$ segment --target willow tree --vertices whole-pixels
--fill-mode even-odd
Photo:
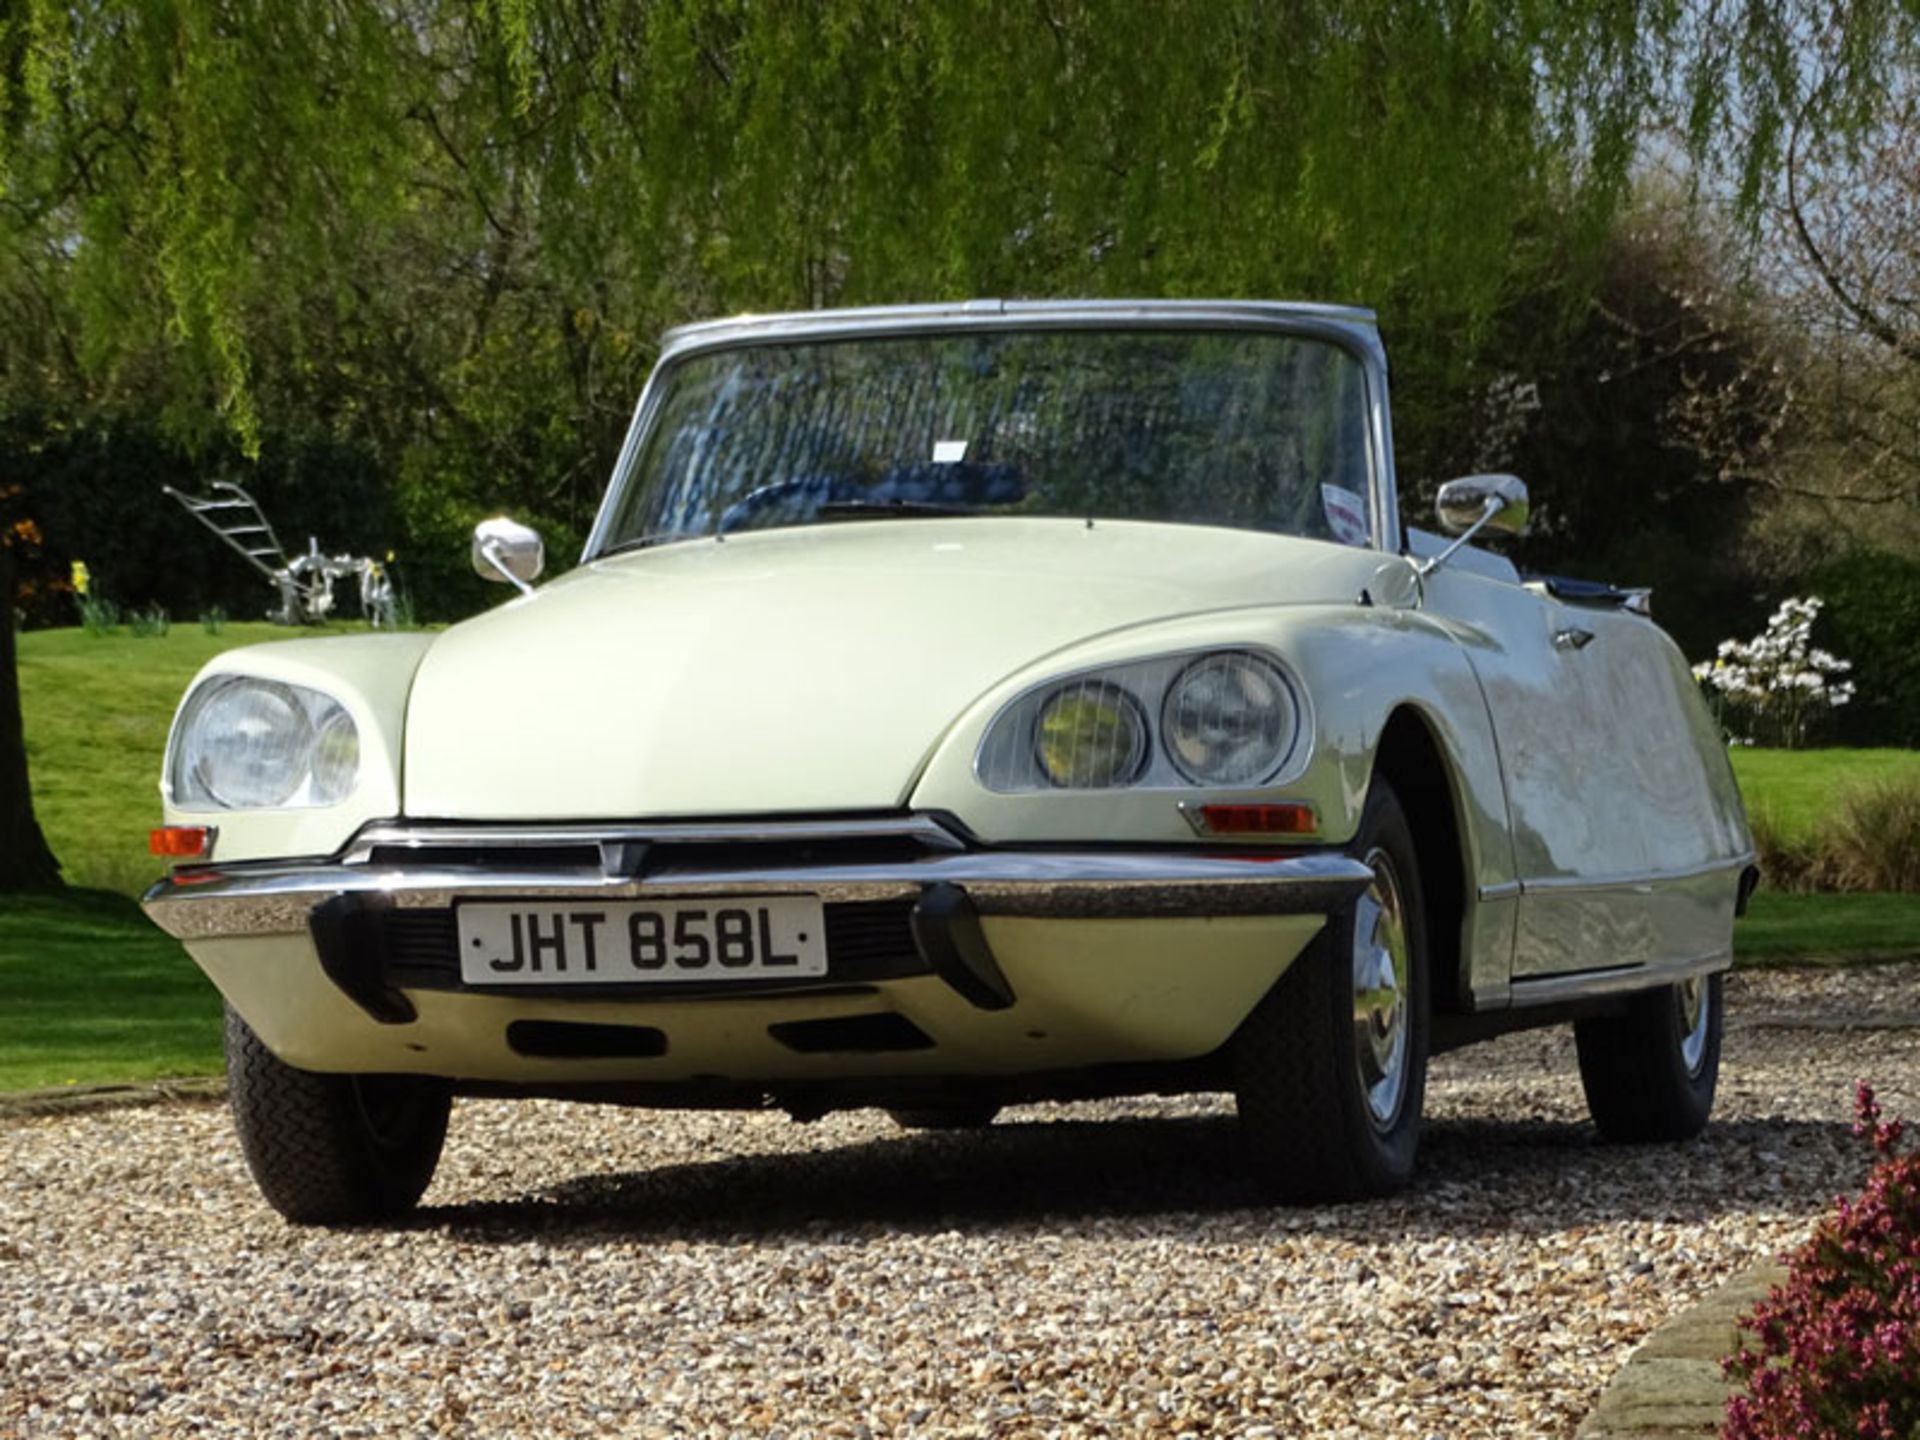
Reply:
[[[182,443],[225,433],[252,447],[274,426],[317,426],[367,448],[390,477],[409,537],[455,554],[457,532],[485,506],[510,504],[568,536],[582,530],[661,326],[716,311],[1007,294],[1296,296],[1374,304],[1395,344],[1402,444],[1416,472],[1472,409],[1460,403],[1584,310],[1600,242],[1625,197],[1636,147],[1652,126],[1681,132],[1697,155],[1730,155],[1741,195],[1766,188],[1787,118],[1804,111],[1804,49],[1824,45],[1847,62],[1822,104],[1855,124],[1906,54],[1905,15],[1875,2],[1832,15],[1815,0],[1258,0],[757,0],[370,0],[356,4],[286,4],[279,0],[13,0],[0,31],[0,407],[32,405],[66,418],[128,409],[162,414]]]

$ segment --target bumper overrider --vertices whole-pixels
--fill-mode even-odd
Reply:
[[[322,1070],[405,1070],[484,1080],[807,1076],[831,1071],[977,1073],[1193,1056],[1218,1046],[1332,914],[1356,899],[1371,877],[1364,864],[1338,852],[1261,853],[1113,848],[979,848],[938,817],[920,815],[759,823],[530,825],[388,822],[367,826],[334,857],[182,866],[145,896],[147,914],[184,944],[261,1037],[288,1062]],[[456,915],[461,904],[564,902],[567,906],[754,896],[810,896],[822,903],[826,974],[487,984],[462,979]]]

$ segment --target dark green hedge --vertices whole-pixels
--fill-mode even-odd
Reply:
[[[1863,549],[1823,565],[1806,578],[1798,591],[1823,598],[1827,605],[1815,634],[1816,642],[1854,664],[1852,676],[1858,688],[1856,700],[1837,715],[1834,738],[1844,744],[1920,747],[1920,560],[1880,551]]]
[[[393,573],[419,620],[452,620],[497,602],[501,595],[472,576],[466,559],[470,517],[454,504],[402,506],[369,452],[325,435],[268,435],[256,461],[219,446],[191,455],[155,425],[124,418],[80,428],[18,414],[0,418],[0,514],[31,519],[40,537],[13,602],[29,626],[72,625],[79,617],[65,582],[73,559],[87,563],[97,592],[126,610],[159,604],[178,622],[191,622],[218,606],[230,619],[263,619],[275,603],[270,584],[163,492],[163,485],[204,494],[214,481],[231,480],[254,494],[290,556],[316,539],[324,553],[397,557]],[[357,598],[344,582],[336,592],[342,618],[358,618]],[[557,569],[570,562],[569,536],[548,535]]]

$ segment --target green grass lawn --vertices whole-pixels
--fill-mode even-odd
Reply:
[[[28,632],[19,637],[19,662],[29,766],[37,815],[69,885],[137,896],[165,869],[148,851],[148,831],[162,821],[158,783],[171,717],[190,679],[209,658],[235,646],[312,634],[365,632],[365,626],[345,625],[297,630],[265,623],[227,624],[220,635],[207,634],[199,625],[176,627],[164,636],[137,638],[122,630],[98,637],[77,629]]]
[[[1871,958],[1920,957],[1920,894],[1783,894],[1761,889],[1752,897],[1748,914],[1735,923],[1735,955],[1741,965],[1773,963],[1831,963]]]
[[[36,814],[72,888],[62,894],[0,897],[0,1089],[210,1074],[220,1069],[220,998],[180,946],[148,922],[132,901],[165,869],[148,851],[147,834],[161,819],[158,779],[172,713],[194,673],[212,656],[235,646],[316,633],[363,633],[365,626],[345,625],[297,631],[265,623],[229,624],[216,636],[196,626],[175,628],[167,636],[135,637],[123,630],[96,638],[78,629],[32,632],[19,637],[22,698]]]
[[[177,943],[149,923],[130,899],[110,892],[71,890],[45,896],[8,895],[0,906],[0,1090],[215,1074],[221,1068],[219,995]]]
[[[1750,815],[1768,817],[1788,842],[1800,843],[1810,839],[1831,812],[1836,798],[1848,791],[1900,778],[1920,780],[1920,751],[1897,749],[1820,749],[1793,751],[1734,746],[1729,755]]]

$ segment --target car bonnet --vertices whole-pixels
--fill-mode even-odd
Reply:
[[[412,817],[519,820],[707,816],[887,809],[903,805],[935,745],[963,712],[1001,679],[1093,636],[1186,614],[1276,603],[1351,600],[1375,553],[1238,529],[1099,521],[959,518],[852,522],[682,542],[597,562],[440,636],[419,670],[409,703],[404,762],[404,809]]]

